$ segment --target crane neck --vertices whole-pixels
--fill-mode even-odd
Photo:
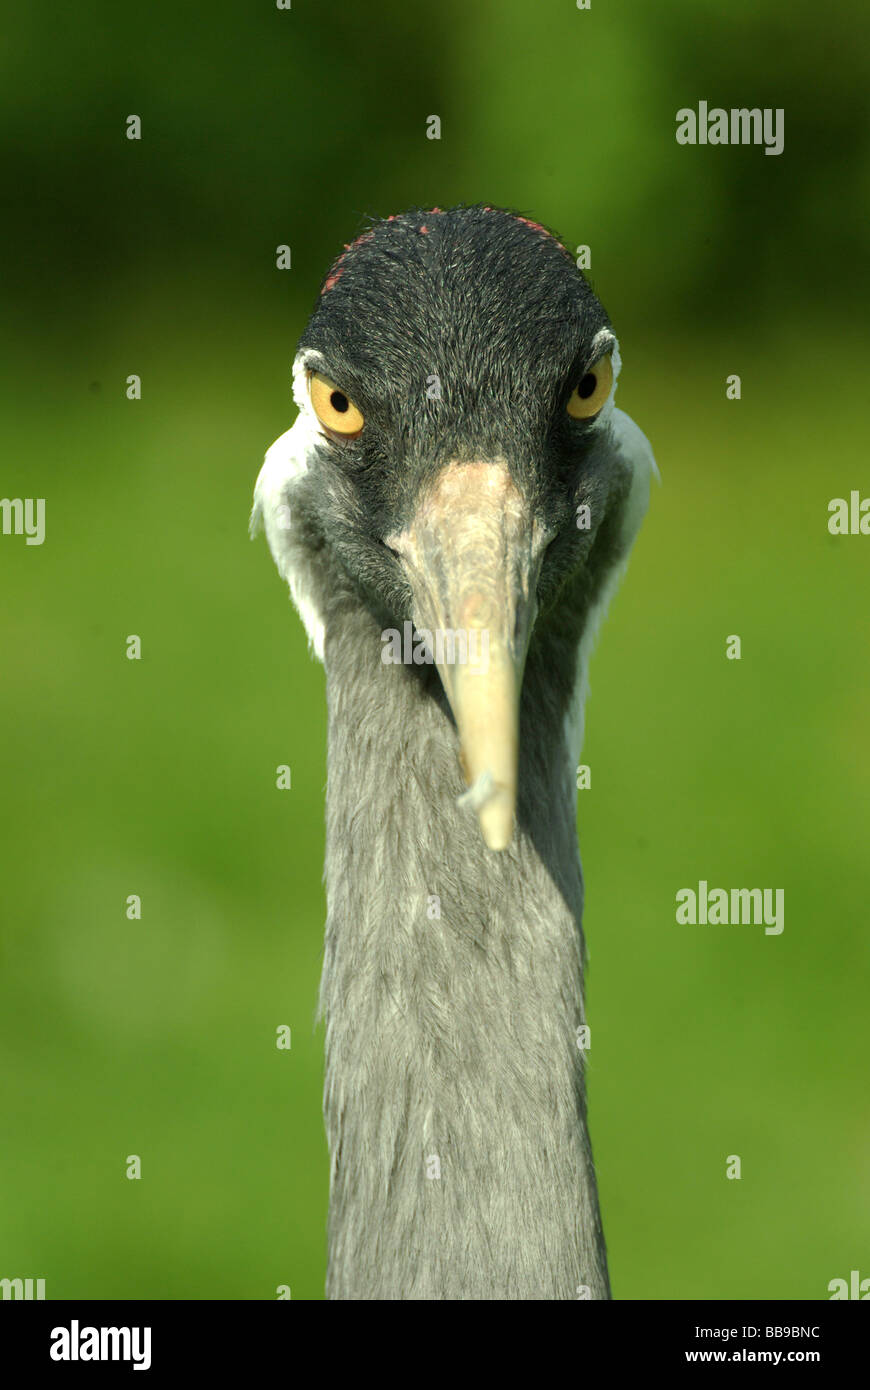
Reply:
[[[325,657],[329,719],[326,880],[328,908],[320,1008],[326,1024],[325,1116],[331,1155],[328,1296],[335,1298],[608,1298],[610,1289],[587,1126],[583,1067],[582,878],[576,840],[574,751],[568,747],[567,717],[577,674],[577,645],[543,629],[530,649],[523,685],[519,795],[515,839],[501,854],[486,849],[473,812],[456,806],[463,788],[456,731],[434,669],[382,664],[380,626],[364,608],[348,601],[327,626]]]

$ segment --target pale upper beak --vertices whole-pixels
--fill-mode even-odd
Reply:
[[[519,703],[524,667],[535,614],[535,592],[545,538],[503,463],[493,462],[449,463],[423,498],[409,526],[386,542],[403,559],[412,589],[414,628],[432,635],[435,661],[458,729],[462,767],[485,842],[491,850],[504,850],[512,840],[517,797],[519,742]]]

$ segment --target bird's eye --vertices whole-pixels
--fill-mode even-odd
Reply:
[[[573,419],[589,419],[600,411],[608,397],[613,381],[613,370],[610,354],[602,357],[586,372],[572,392],[566,406],[567,412]]]
[[[311,372],[309,376],[309,393],[312,405],[319,421],[331,433],[346,438],[357,438],[361,432],[364,424],[364,417],[347,395],[332,381],[321,373]]]

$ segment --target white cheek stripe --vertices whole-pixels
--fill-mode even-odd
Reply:
[[[305,349],[299,351],[295,357],[292,369],[292,392],[294,401],[300,410],[315,418],[308,388],[307,372],[312,369],[322,369],[325,365],[322,355],[316,349]]]
[[[292,427],[281,435],[268,450],[256,482],[250,528],[252,536],[263,526],[277,568],[286,581],[306,631],[310,647],[322,662],[324,654],[325,625],[315,594],[315,586],[304,549],[295,542],[293,527],[293,490],[309,469],[313,452],[322,435],[308,395],[306,372],[310,366],[321,361],[320,355],[312,350],[298,352],[293,365],[293,397],[300,411]]]
[[[607,427],[611,424],[614,407],[614,399],[622,364],[618,341],[611,329],[600,329],[596,335],[591,345],[593,357],[605,351],[610,350],[613,370],[613,380],[611,390],[605,403],[591,425],[591,429],[597,431]]]
[[[597,634],[611,600],[627,567],[631,548],[648,506],[651,477],[660,477],[649,440],[629,416],[614,406],[611,397],[609,422],[614,446],[632,471],[632,479],[625,509],[621,539],[625,550],[624,558],[608,575],[598,600],[590,612],[579,646],[574,690],[565,718],[565,735],[573,772],[579,760],[583,744],[585,703],[588,692],[588,664]]]

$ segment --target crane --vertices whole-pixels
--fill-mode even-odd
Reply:
[[[262,527],[325,673],[328,725],[325,868],[327,915],[319,1010],[325,1022],[324,1114],[330,1153],[328,1299],[607,1299],[610,1287],[587,1118],[584,1076],[583,883],[576,835],[576,781],[590,648],[648,505],[654,457],[644,434],[613,402],[621,353],[605,310],[557,236],[530,218],[490,205],[409,210],[373,223],[331,265],[299,344],[292,372],[298,419],[268,450],[255,490],[252,530]]]

